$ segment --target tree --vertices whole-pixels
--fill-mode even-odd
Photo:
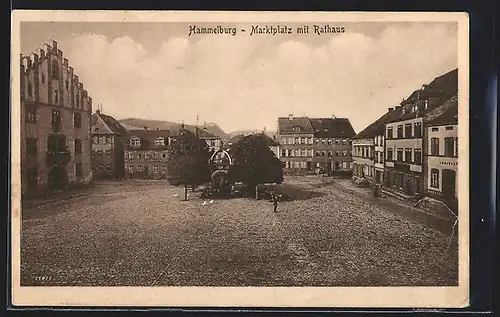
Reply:
[[[204,183],[210,181],[210,170],[209,161],[210,155],[209,148],[206,142],[200,139],[193,133],[183,128],[181,128],[178,138],[174,141],[169,149],[169,159],[167,165],[169,179],[173,179],[176,183],[184,185],[185,193],[185,200],[187,200],[187,191],[189,185],[193,187]]]
[[[283,174],[282,163],[269,148],[269,138],[263,134],[256,134],[247,136],[235,142],[230,148],[230,153],[233,159],[233,164],[229,169],[228,173],[232,182],[240,181],[247,185],[248,190],[254,190],[258,184],[269,183],[276,183],[281,184],[283,181]]]

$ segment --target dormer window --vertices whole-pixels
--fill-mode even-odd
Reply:
[[[296,127],[293,127],[292,131],[293,129],[293,132],[300,132],[301,130],[302,129],[298,126],[294,126]]]
[[[139,147],[140,145],[140,138],[139,138],[135,136],[130,139],[130,145],[133,147]]]
[[[329,131],[328,130],[327,128],[324,128],[324,131],[325,133]]]
[[[165,146],[165,139],[163,137],[159,137],[155,139],[154,144],[157,147]]]

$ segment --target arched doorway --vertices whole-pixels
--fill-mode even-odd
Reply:
[[[68,176],[66,170],[63,166],[59,165],[54,165],[50,170],[48,174],[47,186],[49,190],[60,190],[65,189],[68,185],[69,181],[68,180]]]

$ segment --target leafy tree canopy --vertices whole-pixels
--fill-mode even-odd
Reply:
[[[211,154],[207,143],[199,138],[193,133],[185,129],[181,129],[179,136],[171,145],[169,149],[169,158],[167,166],[168,173],[171,178],[175,178],[180,183],[186,185],[198,185],[210,180],[210,174],[209,159]]]
[[[251,186],[264,183],[282,183],[283,177],[282,163],[269,148],[269,137],[263,134],[249,135],[235,142],[229,149],[234,164],[229,168],[229,176],[233,182],[239,181]]]

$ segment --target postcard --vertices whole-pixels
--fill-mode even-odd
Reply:
[[[403,12],[350,12],[32,11],[19,10],[12,13],[11,194],[11,255],[12,305],[22,306],[251,307],[397,307],[433,308],[466,307],[469,303],[469,121],[469,23],[467,13]]]

